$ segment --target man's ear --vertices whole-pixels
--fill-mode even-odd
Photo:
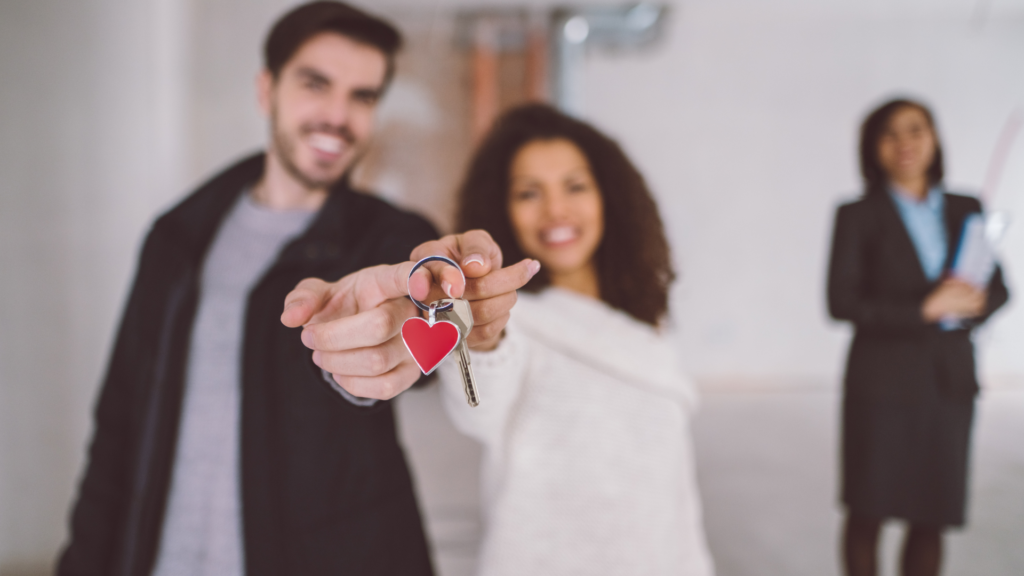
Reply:
[[[255,83],[257,94],[257,98],[260,109],[265,117],[269,117],[271,112],[272,94],[275,83],[275,79],[270,71],[265,68],[257,75]]]

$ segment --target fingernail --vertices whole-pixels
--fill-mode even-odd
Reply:
[[[448,281],[442,281],[441,286],[446,295],[450,298],[452,298],[451,291],[452,286],[451,285]]]
[[[304,345],[308,348],[313,349],[313,338],[311,332],[308,330],[303,330],[301,336],[301,340]]]
[[[314,351],[312,355],[312,359],[315,365],[319,367],[321,367],[321,361],[320,363],[321,356],[321,352],[319,351]]]
[[[484,265],[484,260],[481,254],[472,254],[463,259],[462,265],[467,266],[471,263],[477,263],[482,266]]]
[[[532,277],[538,273],[541,267],[540,261],[536,260],[532,260],[528,266],[528,270],[531,277]]]

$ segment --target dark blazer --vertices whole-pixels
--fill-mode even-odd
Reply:
[[[920,312],[924,299],[938,284],[927,279],[909,234],[892,199],[884,192],[839,207],[836,218],[828,279],[828,305],[833,318],[854,322],[856,332],[849,353],[845,379],[846,398],[879,401],[915,402],[940,396],[968,402],[978,391],[970,328],[942,332],[937,325],[925,323]],[[945,198],[945,217],[949,248],[946,263],[948,269],[957,245],[966,216],[982,211],[976,198],[946,193]],[[988,302],[984,314],[971,322],[972,327],[985,320],[1009,298],[998,267],[988,287]]]
[[[413,247],[437,236],[428,221],[340,184],[333,191],[306,233],[286,246],[275,263],[252,290],[248,302],[243,350],[241,428],[241,491],[246,574],[252,576],[367,574],[428,575],[432,571],[412,483],[396,434],[391,403],[382,401],[370,408],[355,407],[330,388],[299,339],[299,330],[286,328],[279,322],[284,296],[305,276],[333,280],[364,267],[407,260]],[[222,172],[154,223],[142,250],[135,281],[123,317],[95,413],[95,428],[86,469],[72,514],[70,542],[59,560],[59,576],[149,576],[154,564],[165,511],[180,415],[187,350],[198,297],[198,271],[221,221],[245,187],[256,182],[263,170],[263,154],[258,154]]]

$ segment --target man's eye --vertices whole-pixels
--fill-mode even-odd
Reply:
[[[359,93],[355,95],[354,99],[361,104],[372,105],[376,104],[378,100],[378,95],[374,94],[364,93]]]

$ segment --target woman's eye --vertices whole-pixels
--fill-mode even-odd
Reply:
[[[513,195],[514,199],[518,201],[522,201],[534,199],[539,197],[539,193],[535,190],[524,189],[514,192]]]
[[[313,80],[315,81],[310,81],[306,83],[307,89],[317,92],[322,91],[325,87],[324,83],[320,82]]]
[[[589,186],[585,183],[579,182],[577,183],[573,183],[569,185],[569,192],[574,193],[585,192],[589,190]]]

